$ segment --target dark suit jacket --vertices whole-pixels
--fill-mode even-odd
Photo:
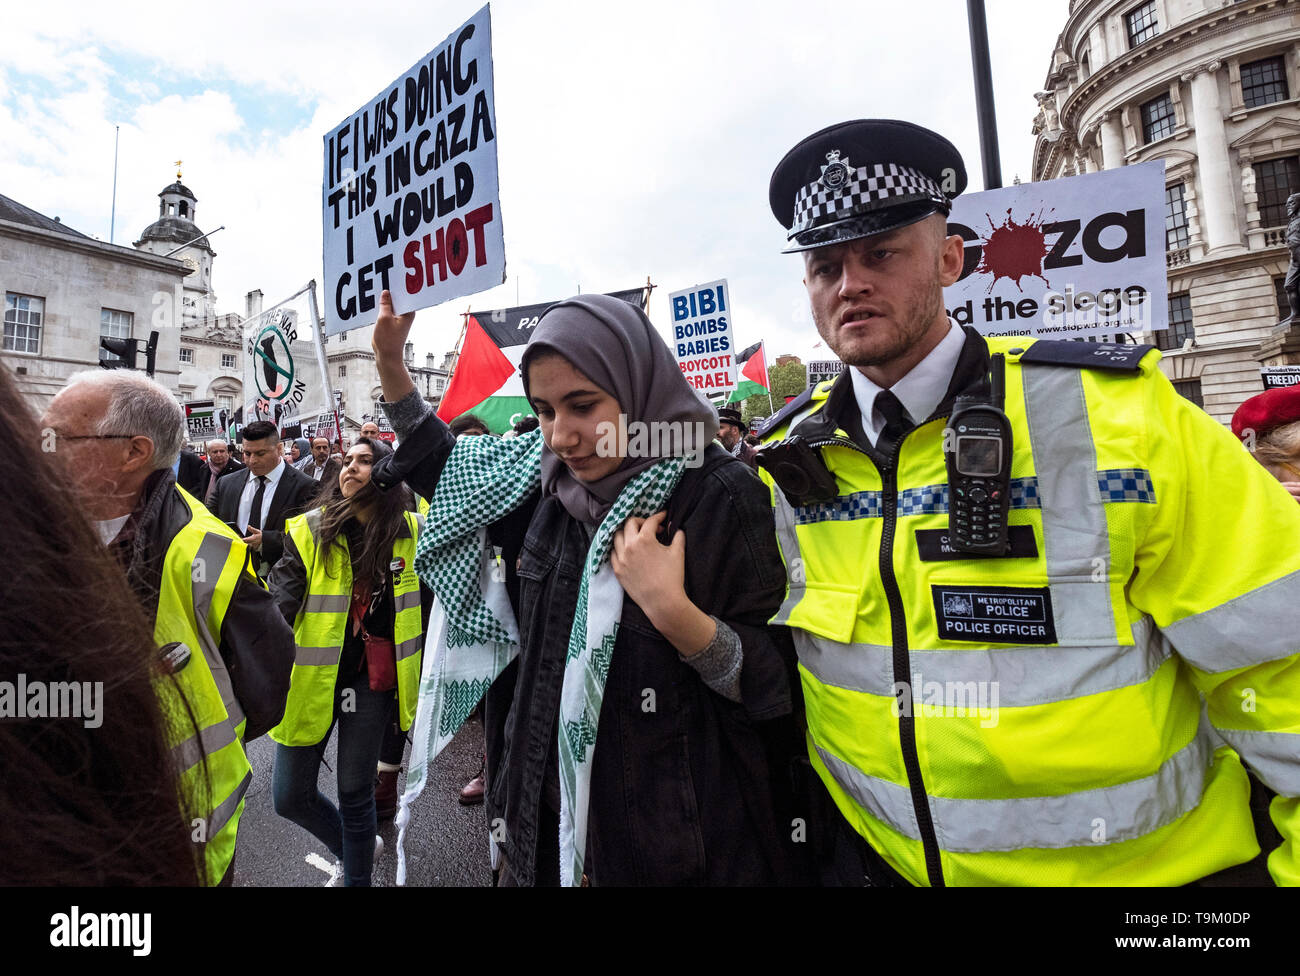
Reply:
[[[197,491],[191,491],[200,501],[204,501],[210,486],[211,472],[210,466],[204,461],[196,483]],[[245,469],[245,465],[231,457],[223,468],[218,477],[222,477]]]
[[[176,483],[190,494],[195,495],[202,473],[208,470],[205,461],[194,452],[184,449],[180,452],[179,465],[176,475]]]
[[[285,467],[273,496],[262,531],[263,535],[259,560],[273,567],[283,555],[283,533],[286,520],[304,512],[310,507],[318,487],[313,480],[295,469],[285,461]],[[251,474],[247,467],[218,479],[215,513],[221,521],[237,523],[240,498]]]
[[[310,471],[302,470],[303,474],[315,481],[319,489],[323,490],[331,481],[337,482],[342,467],[341,462],[338,458],[331,456],[327,461],[320,479],[316,480]],[[314,459],[308,467],[315,464]]]

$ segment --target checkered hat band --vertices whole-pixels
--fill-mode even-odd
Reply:
[[[880,208],[881,202],[896,197],[929,197],[941,200],[946,198],[937,182],[918,170],[893,164],[876,164],[852,169],[848,180],[838,189],[828,189],[819,179],[807,185],[797,193],[791,235],[801,233],[830,220],[836,220]]]

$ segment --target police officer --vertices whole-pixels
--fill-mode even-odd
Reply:
[[[1261,881],[1300,882],[1300,659],[1294,607],[1300,604],[1300,550],[1271,540],[1300,537],[1300,509],[1221,426],[1173,391],[1152,348],[981,336],[947,318],[942,292],[963,270],[963,241],[946,230],[951,199],[967,185],[962,158],[947,139],[907,122],[868,119],[831,126],[799,142],[775,168],[770,204],[802,263],[817,331],[850,370],[796,399],[771,420],[760,456],[788,572],[788,596],[773,621],[794,628],[805,694],[810,758],[845,827],[830,866],[843,880],[914,884],[1185,885],[1252,862]],[[1282,834],[1260,855],[1244,763],[1275,793],[1270,812]]]

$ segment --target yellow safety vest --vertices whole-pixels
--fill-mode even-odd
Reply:
[[[304,746],[320,742],[331,728],[336,679],[349,617],[352,589],[351,563],[346,538],[341,535],[323,558],[317,550],[322,508],[288,520],[285,531],[293,541],[307,570],[308,586],[294,623],[296,653],[283,720],[269,733],[274,741],[287,746]],[[404,525],[393,545],[393,562],[401,561],[401,568],[390,571],[394,589],[396,654],[400,727],[408,730],[416,712],[423,633],[419,582],[414,567],[416,540],[424,519],[407,511]]]
[[[194,717],[194,725],[167,678],[154,681],[168,719],[168,740],[180,777],[180,787],[202,818],[190,826],[194,842],[203,843],[209,884],[220,882],[234,855],[238,825],[252,773],[242,742],[245,720],[219,649],[223,621],[241,576],[258,583],[248,564],[248,548],[198,500],[178,488],[193,517],[171,540],[164,558],[153,638],[160,646],[177,640],[191,651],[189,663],[174,677]]]
[[[810,758],[842,814],[892,867],[914,884],[1179,885],[1248,860],[1258,853],[1240,754],[1278,794],[1271,813],[1287,840],[1268,862],[1278,882],[1300,883],[1294,838],[1300,818],[1300,627],[1300,508],[1223,427],[1179,397],[1148,352],[1137,373],[1018,363],[1033,339],[988,339],[990,349],[1007,353],[1006,410],[1014,432],[1009,523],[1025,554],[1012,558],[935,557],[936,540],[948,527],[948,484],[942,449],[946,418],[924,422],[902,439],[896,471],[876,464],[839,429],[820,454],[837,481],[840,496],[828,504],[793,506],[765,470],[788,574],[787,597],[772,622],[793,627],[806,705]],[[768,435],[777,441],[825,406],[830,382]]]

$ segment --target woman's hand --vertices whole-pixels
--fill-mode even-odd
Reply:
[[[665,510],[645,519],[630,517],[616,533],[610,558],[611,567],[624,591],[643,611],[658,631],[686,657],[704,650],[712,640],[716,629],[713,619],[699,610],[688,597],[684,589],[686,546],[684,531],[678,529],[669,546],[662,545],[655,537],[667,515]]]
[[[379,300],[379,314],[372,333],[372,348],[383,391],[385,402],[395,403],[411,393],[415,388],[404,362],[404,348],[416,314],[411,312],[399,316],[394,313],[391,291],[384,289]]]

